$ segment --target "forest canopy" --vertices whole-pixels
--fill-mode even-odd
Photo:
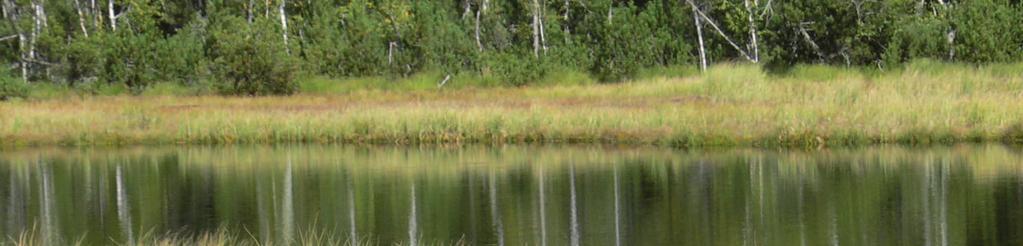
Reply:
[[[0,25],[0,77],[71,86],[83,84],[119,84],[138,92],[157,81],[191,85],[211,80],[219,90],[234,94],[287,94],[294,91],[293,78],[298,73],[336,77],[385,76],[407,76],[424,71],[439,71],[443,74],[469,73],[514,85],[528,84],[555,71],[568,70],[588,73],[602,81],[618,81],[635,76],[639,69],[663,66],[698,66],[722,62],[751,62],[775,69],[805,63],[886,68],[919,58],[968,63],[1014,62],[1023,59],[1023,4],[1018,0],[791,0],[449,0],[427,1],[391,0],[1,0],[3,21]]]

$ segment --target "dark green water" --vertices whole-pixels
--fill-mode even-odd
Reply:
[[[461,240],[473,244],[518,245],[1021,245],[1023,237],[1023,153],[1019,147],[991,145],[916,148],[876,147],[863,149],[806,151],[736,150],[689,151],[654,148],[574,147],[342,147],[338,146],[242,147],[172,147],[109,149],[46,149],[0,151],[0,235],[13,238],[30,229],[52,244],[80,241],[92,245],[141,240],[148,235],[195,235],[225,228],[232,235],[278,243],[295,240],[313,232],[344,240],[351,237],[382,244],[448,243]]]

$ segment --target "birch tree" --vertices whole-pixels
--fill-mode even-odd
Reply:
[[[78,16],[78,22],[80,29],[85,37],[88,37],[89,35],[88,31],[85,25],[85,18],[86,18],[84,13],[82,3],[81,5],[80,0],[74,0],[73,3]]]
[[[691,7],[694,11],[696,15],[700,18],[714,29],[718,35],[725,39],[727,43],[735,49],[743,58],[752,62],[757,63],[757,60],[750,56],[748,52],[735,43],[718,25],[715,21],[706,15],[697,5],[693,0],[686,0]]]
[[[17,4],[12,1],[14,0],[4,0],[3,4],[5,17],[16,34],[12,34],[17,37],[18,46],[18,66],[23,80],[27,82],[29,73],[28,62],[29,56],[28,49],[26,49],[27,43],[27,36],[20,24],[21,12]]]
[[[114,1],[116,0],[107,0],[108,2],[108,17],[110,22],[111,30],[116,32],[117,30],[117,17],[119,16],[115,16],[114,9]]]
[[[697,8],[695,6],[692,8],[694,23],[696,29],[698,40],[698,48],[700,60],[700,65],[701,71],[707,71],[707,63],[705,47],[701,19],[698,12]]]
[[[278,6],[278,8],[280,19],[282,30],[283,41],[285,50],[288,55],[292,54],[291,53],[289,43],[288,32],[289,34],[288,26],[287,17],[285,9],[286,5],[286,0],[281,0]]]
[[[744,0],[744,4],[746,8],[747,12],[747,16],[749,25],[750,40],[749,47],[752,51],[752,56],[754,63],[759,62],[759,53],[758,32],[756,22],[754,21],[754,17],[755,13],[754,9],[756,9],[758,3],[757,0],[753,0],[751,5],[750,0]]]
[[[479,52],[483,52],[483,47],[481,39],[481,20],[483,12],[485,12],[489,0],[482,0],[482,1],[475,14],[475,20],[474,35],[477,47]]]
[[[532,0],[532,6],[531,15],[532,19],[531,26],[533,38],[533,49],[534,57],[539,57],[541,49],[541,28],[542,24],[540,22],[539,5],[538,0]]]

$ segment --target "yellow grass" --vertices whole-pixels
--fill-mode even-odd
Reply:
[[[934,143],[1002,141],[1019,142],[1023,139],[1023,73],[1019,65],[975,67],[927,63],[912,65],[900,71],[869,75],[857,71],[823,67],[801,67],[789,75],[767,75],[755,66],[721,65],[701,76],[688,78],[655,78],[618,84],[475,89],[400,91],[363,90],[338,94],[309,94],[286,97],[245,98],[210,96],[184,97],[162,96],[130,96],[70,98],[0,103],[0,143],[4,146],[47,145],[204,144],[309,142],[410,144],[425,143],[597,143],[646,144],[675,146],[782,146],[859,145],[877,143]]]

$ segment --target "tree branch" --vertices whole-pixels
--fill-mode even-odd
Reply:
[[[723,32],[715,22],[704,14],[697,6],[692,0],[686,0],[700,17],[705,20],[709,24],[710,24],[715,31],[722,37],[736,50],[746,59],[755,63],[757,62],[756,59],[752,58],[746,51],[739,46],[729,37]]]

